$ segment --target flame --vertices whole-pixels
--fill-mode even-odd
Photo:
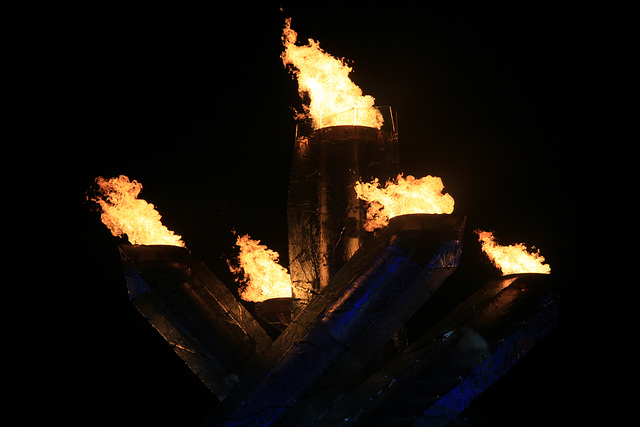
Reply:
[[[290,28],[291,18],[287,18],[283,32],[282,39],[284,46],[284,51],[281,56],[284,65],[290,69],[293,74],[297,76],[300,96],[304,99],[307,94],[310,100],[309,105],[303,105],[304,112],[296,117],[301,119],[311,117],[313,129],[339,125],[358,125],[372,127],[380,129],[383,123],[383,117],[379,110],[374,107],[374,98],[368,95],[363,96],[361,89],[349,79],[348,74],[353,70],[343,60],[336,58],[325,52],[319,47],[319,42],[309,39],[308,45],[300,46],[296,45],[297,33]]]
[[[503,246],[496,244],[493,233],[480,230],[475,230],[482,245],[482,249],[497,268],[501,270],[503,275],[523,273],[536,273],[549,274],[551,270],[549,264],[543,264],[545,258],[538,252],[528,252],[528,248],[522,243],[509,246]]]
[[[279,254],[263,245],[261,245],[259,240],[253,240],[247,235],[237,237],[236,245],[240,248],[239,261],[239,266],[235,267],[230,264],[230,270],[237,275],[243,275],[238,281],[244,283],[244,287],[240,290],[240,297],[246,301],[260,302],[273,298],[292,297],[291,286],[291,280],[289,274],[285,268],[278,264]]]
[[[376,228],[386,226],[391,218],[399,215],[417,213],[448,214],[452,213],[454,208],[454,198],[447,193],[442,195],[444,185],[440,177],[427,176],[417,179],[410,175],[405,178],[400,173],[395,181],[389,180],[382,189],[377,178],[370,183],[356,182],[355,189],[358,198],[369,203],[365,225],[365,231],[372,231]]]
[[[151,245],[155,244],[185,247],[185,243],[181,240],[181,236],[177,235],[161,223],[161,216],[154,206],[142,199],[137,199],[143,185],[135,180],[131,181],[127,176],[122,175],[109,179],[98,177],[95,181],[98,186],[97,194],[91,200],[99,204],[102,211],[101,220],[109,229],[114,236],[122,236],[126,234],[130,244]]]

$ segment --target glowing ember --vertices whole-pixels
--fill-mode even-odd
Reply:
[[[289,66],[290,70],[297,76],[300,96],[309,96],[309,105],[303,105],[304,113],[298,114],[298,118],[311,118],[313,128],[317,129],[329,126],[344,125],[358,125],[372,127],[380,129],[383,123],[383,117],[379,110],[374,107],[374,98],[368,95],[363,96],[362,90],[349,79],[348,75],[352,70],[343,60],[336,58],[325,52],[319,47],[319,42],[309,39],[308,45],[300,46],[296,45],[297,33],[290,28],[291,19],[287,18],[282,38],[285,49],[281,57],[285,66]]]
[[[99,205],[102,211],[101,220],[109,229],[113,235],[122,237],[125,233],[131,244],[148,245],[169,245],[186,247],[180,236],[171,231],[161,223],[161,216],[154,206],[142,199],[137,199],[143,185],[135,180],[131,181],[127,176],[122,175],[110,179],[99,177],[95,180],[98,187],[98,193],[91,199]]]
[[[447,193],[441,194],[444,187],[441,178],[429,176],[417,179],[410,175],[405,178],[400,173],[395,181],[388,181],[382,189],[377,178],[370,183],[356,182],[355,188],[357,197],[369,203],[365,228],[366,232],[388,225],[389,219],[399,215],[417,213],[448,214],[452,213],[454,208],[454,198]]]
[[[529,252],[526,246],[522,243],[509,246],[503,246],[496,244],[493,233],[479,230],[475,230],[484,251],[497,268],[501,270],[503,275],[522,273],[537,273],[550,274],[550,266],[542,263],[546,260],[539,252]]]
[[[241,249],[238,259],[239,267],[230,266],[231,271],[237,275],[244,275],[236,280],[244,284],[240,292],[241,298],[247,301],[260,302],[273,298],[291,297],[291,279],[286,269],[278,264],[279,254],[263,245],[261,245],[259,240],[253,240],[247,235],[237,237],[236,245]]]

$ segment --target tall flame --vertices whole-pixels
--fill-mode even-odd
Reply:
[[[544,264],[545,258],[538,252],[529,252],[527,247],[523,243],[507,246],[498,245],[495,241],[493,233],[480,230],[475,230],[482,245],[482,249],[498,269],[500,269],[503,275],[522,273],[538,273],[549,274],[551,270],[549,264]]]
[[[352,70],[343,60],[332,56],[321,49],[318,42],[312,39],[308,39],[308,45],[300,46],[296,45],[297,33],[290,28],[291,18],[287,18],[283,32],[282,39],[284,46],[284,51],[281,56],[285,67],[289,67],[292,73],[297,76],[300,96],[304,98],[307,94],[309,98],[309,105],[303,105],[304,114],[299,114],[298,118],[311,118],[313,128],[317,129],[329,126],[344,125],[358,125],[372,127],[380,129],[383,123],[383,117],[379,110],[374,107],[374,97],[367,95],[363,96],[362,90],[347,77]]]
[[[444,185],[440,177],[427,176],[417,179],[410,175],[405,178],[400,173],[395,181],[389,180],[382,189],[377,178],[370,183],[356,182],[355,189],[358,198],[369,203],[365,225],[365,230],[370,231],[387,225],[390,219],[396,216],[405,214],[418,213],[449,214],[453,212],[455,200],[448,193],[442,194]]]
[[[244,284],[240,292],[240,297],[246,301],[261,302],[271,298],[292,297],[291,286],[291,280],[289,274],[285,268],[278,264],[279,254],[263,245],[257,240],[252,239],[247,235],[237,237],[236,245],[240,248],[238,260],[240,265],[236,268],[230,264],[230,269],[234,274],[243,276],[236,280]]]
[[[177,235],[161,223],[161,216],[154,206],[143,199],[137,199],[143,185],[135,180],[131,181],[127,176],[122,175],[109,179],[98,177],[95,181],[99,189],[92,200],[100,205],[101,211],[101,220],[109,229],[114,236],[122,236],[126,234],[130,244],[151,245],[155,244],[164,245],[169,245],[185,247],[185,243],[181,240],[181,236]]]

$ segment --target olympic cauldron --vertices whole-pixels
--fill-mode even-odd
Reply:
[[[467,408],[470,402],[501,376],[556,326],[559,294],[549,275],[525,274],[499,277],[470,292],[447,292],[451,310],[408,334],[406,325],[433,295],[446,291],[447,280],[460,265],[466,217],[450,214],[412,214],[393,217],[387,226],[372,232],[364,231],[365,207],[357,198],[353,186],[357,179],[394,177],[398,171],[398,143],[394,120],[388,120],[390,125],[380,130],[363,126],[336,126],[305,132],[299,126],[293,155],[288,206],[289,250],[292,300],[265,301],[252,314],[202,261],[198,261],[185,247],[121,245],[120,249],[130,300],[220,401],[215,410],[203,421],[203,426],[395,425],[445,426]],[[276,325],[278,332],[265,328],[267,321]]]

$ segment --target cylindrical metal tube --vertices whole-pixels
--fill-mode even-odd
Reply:
[[[334,275],[362,245],[367,235],[363,227],[365,216],[362,201],[357,199],[354,186],[358,179],[369,180],[377,178],[384,182],[398,174],[398,146],[396,133],[363,126],[333,126],[316,130],[307,135],[298,134],[295,141],[289,190],[288,213],[290,270],[293,286],[293,308],[295,314],[326,286]]]
[[[160,245],[143,246],[137,245],[121,245],[120,249],[130,300],[147,320],[156,328],[184,361],[191,368],[219,399],[223,399],[237,381],[245,363],[255,356],[264,353],[271,344],[271,340],[250,314],[204,264],[194,259],[186,248]]]

